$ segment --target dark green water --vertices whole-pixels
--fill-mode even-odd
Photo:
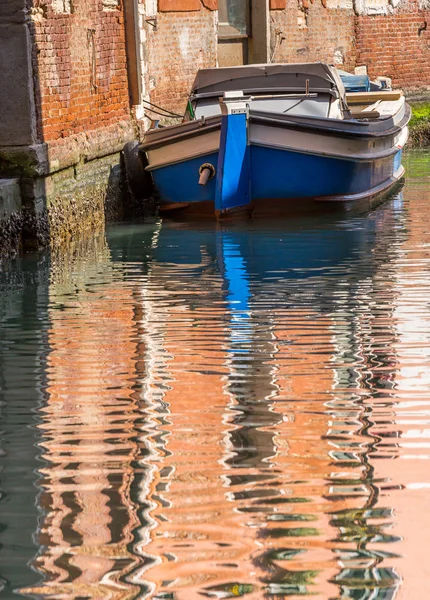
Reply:
[[[95,240],[75,244],[67,254],[34,253],[2,265],[0,273],[0,598],[110,599],[291,598],[378,600],[429,598],[430,508],[430,153],[420,152],[406,155],[406,187],[374,211],[359,215],[297,217],[284,220],[225,224],[162,222],[114,226]]]

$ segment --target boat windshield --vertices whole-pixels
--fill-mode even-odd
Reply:
[[[339,107],[339,102],[330,94],[326,93],[308,94],[260,94],[253,95],[249,101],[250,111],[257,110],[255,111],[296,116],[301,116],[327,118],[341,118]],[[208,97],[195,99],[193,103],[194,107],[195,118],[209,117],[221,114],[220,102],[220,98]]]

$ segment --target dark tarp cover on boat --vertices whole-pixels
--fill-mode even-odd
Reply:
[[[344,99],[345,90],[337,71],[332,67],[323,63],[305,63],[301,64],[265,64],[218,68],[202,69],[198,71],[192,89],[192,95],[237,90],[255,90],[294,89],[304,90],[308,79],[310,91],[317,89],[330,91],[337,90],[340,96]]]

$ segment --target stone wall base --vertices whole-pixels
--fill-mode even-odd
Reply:
[[[121,173],[120,152],[83,162],[49,175],[40,177],[26,177],[10,180],[0,180],[0,206],[6,206],[6,201],[2,201],[2,181],[13,182],[6,210],[0,211],[0,254],[7,255],[16,252],[19,248],[34,249],[49,245],[57,247],[82,235],[97,234],[104,229],[105,222],[121,219],[124,215],[125,199]],[[14,201],[10,199],[12,193]]]
[[[123,216],[124,202],[121,177],[120,154],[117,153],[78,164],[45,177],[22,179],[22,191],[27,213],[24,243],[26,247],[36,247],[47,245],[57,246],[70,241],[75,237],[102,230],[106,221],[119,219]]]
[[[21,248],[21,239],[23,219],[20,188],[18,179],[14,178],[8,179],[0,179],[0,257],[16,253]]]

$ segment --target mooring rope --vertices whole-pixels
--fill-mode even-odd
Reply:
[[[149,105],[150,107],[154,107],[160,111],[163,111],[163,113],[157,111],[152,108],[149,108],[150,111],[162,116],[169,117],[183,118],[183,115],[178,114],[153,103],[147,100],[143,100],[143,103]]]
[[[148,107],[146,107],[145,110],[148,111],[148,110],[155,114],[166,118],[179,119],[179,118],[183,119],[183,117],[168,115],[157,111]],[[144,114],[150,119],[151,119],[151,116],[147,115],[146,111]]]

